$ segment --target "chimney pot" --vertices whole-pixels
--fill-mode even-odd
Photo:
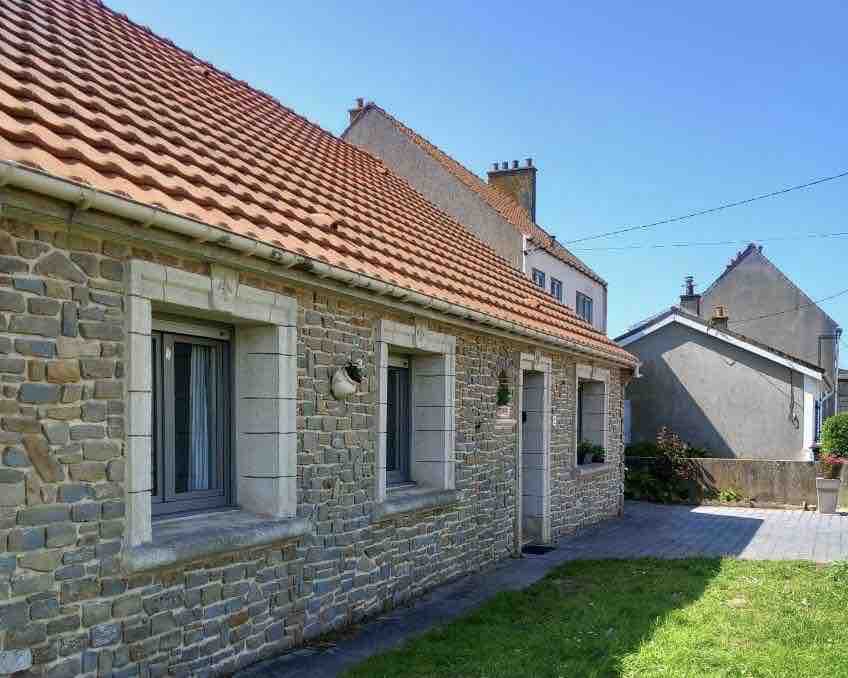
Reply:
[[[526,167],[518,160],[495,162],[488,174],[488,183],[513,199],[526,210],[532,221],[536,219],[536,169],[532,163],[532,158],[526,158]]]
[[[360,97],[359,96],[356,100],[357,107],[361,109],[362,108],[364,107],[364,98]]]
[[[695,288],[694,277],[690,275],[685,277],[684,286],[684,293],[680,298],[680,307],[690,313],[700,317],[700,309],[701,295],[695,293]]]

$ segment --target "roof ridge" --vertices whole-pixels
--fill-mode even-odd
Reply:
[[[630,357],[568,307],[558,304],[456,220],[430,203],[405,179],[389,171],[379,158],[331,133],[261,90],[227,73],[97,0],[45,0],[31,4],[20,0],[0,4],[0,34],[9,38],[0,73],[4,94],[0,107],[0,159],[39,169],[43,172],[207,224],[430,297],[542,331],[629,363]],[[153,126],[142,121],[163,106],[179,112]],[[103,99],[93,118],[81,112],[94,96]],[[219,143],[216,152],[196,146],[211,134]],[[216,167],[215,153],[232,153],[232,162]],[[456,253],[463,247],[472,249],[466,265]],[[258,169],[238,177],[245,162]],[[481,273],[477,279],[467,271],[472,261]],[[320,214],[342,217],[329,226]]]

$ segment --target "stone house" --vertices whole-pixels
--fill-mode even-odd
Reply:
[[[384,611],[447,580],[517,554],[527,540],[546,542],[622,511],[622,393],[636,359],[541,290],[369,153],[338,139],[277,102],[93,0],[21,2],[0,1],[0,564],[0,665],[20,667],[22,677],[224,675],[322,633]],[[577,391],[585,383],[604,395],[585,423],[606,446],[604,464],[576,466]],[[502,392],[512,394],[511,413],[497,407]]]
[[[382,159],[388,168],[404,178],[426,198],[471,231],[560,302],[569,306],[581,317],[603,333],[607,327],[607,282],[536,223],[537,168],[529,157],[521,166],[518,161],[496,163],[488,173],[486,182],[441,149],[373,103],[358,99],[355,108],[349,110],[350,124],[341,137]]]

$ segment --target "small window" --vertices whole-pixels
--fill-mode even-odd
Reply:
[[[225,506],[229,500],[229,482],[230,342],[210,338],[154,331],[152,335],[153,383],[153,427],[152,489],[153,515],[160,515]]]
[[[545,290],[546,284],[546,277],[544,272],[534,268],[532,271],[532,279],[535,284]]]
[[[387,381],[387,406],[386,469],[388,485],[410,482],[410,441],[411,437],[410,416],[410,372],[407,361],[391,356],[388,368]]]
[[[593,311],[593,302],[592,298],[578,291],[576,294],[576,311],[578,315],[588,323],[592,323]]]
[[[558,300],[556,301],[562,302],[562,285],[561,281],[557,279],[552,277],[551,280],[551,295]]]

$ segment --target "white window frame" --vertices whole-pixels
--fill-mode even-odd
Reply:
[[[532,268],[531,279],[534,284],[542,289],[546,289],[546,276],[545,272],[541,270],[534,267]],[[537,279],[536,279],[538,274],[541,285]]]
[[[234,501],[247,511],[277,517],[295,517],[297,504],[296,481],[297,451],[296,414],[297,367],[297,303],[293,298],[241,284],[236,270],[213,264],[208,276],[141,260],[131,260],[127,266],[126,326],[127,473],[126,479],[127,515],[126,546],[131,547],[152,541],[151,499],[152,385],[151,343],[152,319],[154,310],[186,317],[206,317],[227,322],[235,328],[234,347],[235,395],[234,402],[235,442],[230,459],[236,480]]]
[[[375,348],[377,408],[377,432],[375,502],[384,502],[387,496],[386,450],[387,415],[387,378],[390,352],[408,354],[410,361],[411,393],[411,410],[410,477],[419,487],[437,490],[455,490],[455,337],[429,330],[422,319],[413,326],[381,318],[377,323]]]
[[[575,369],[574,426],[574,434],[573,457],[575,467],[579,467],[577,451],[580,442],[578,433],[581,429],[579,419],[580,413],[578,405],[579,387],[581,382],[600,382],[604,384],[602,438],[602,446],[605,451],[605,455],[609,454],[609,445],[610,375],[609,369],[583,364],[578,364]],[[609,461],[606,456],[604,464]]]
[[[553,297],[562,304],[563,298],[563,285],[562,281],[552,276],[551,275],[550,282],[550,292]],[[559,294],[554,293],[554,287],[555,283],[559,288]]]
[[[576,291],[575,304],[575,309],[578,316],[588,323],[593,323],[594,309],[594,301],[592,297],[578,290]],[[581,305],[581,300],[586,299],[589,303],[589,316],[587,319],[585,312],[585,302]]]

